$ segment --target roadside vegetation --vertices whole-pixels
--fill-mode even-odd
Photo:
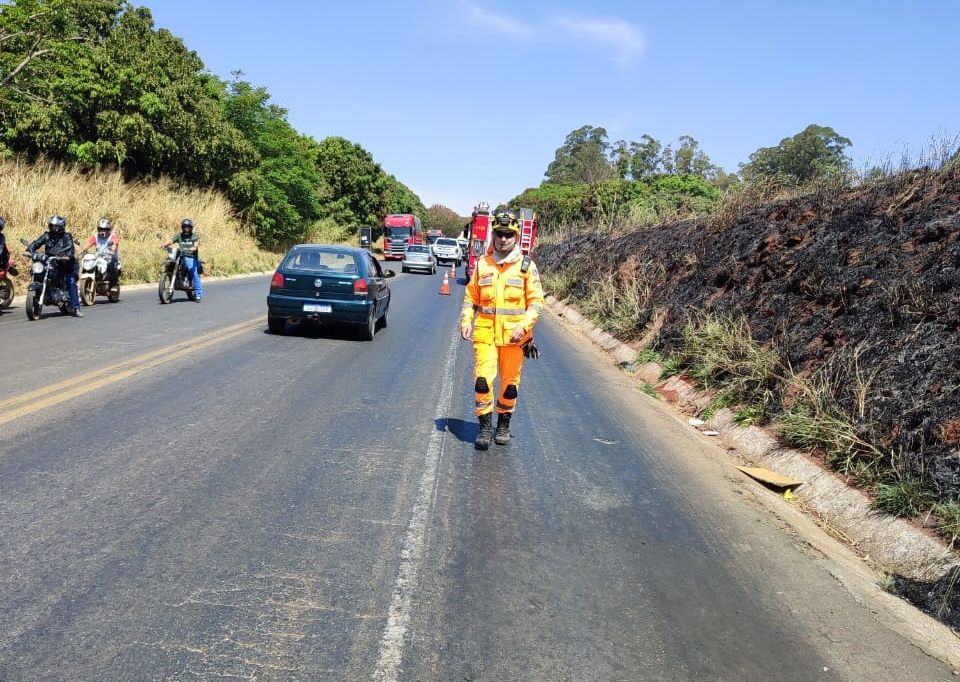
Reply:
[[[202,237],[202,253],[208,275],[226,275],[272,269],[278,263],[280,254],[260,249],[255,240],[233,214],[231,205],[222,194],[214,190],[183,187],[164,179],[125,182],[116,172],[101,171],[87,172],[51,163],[22,163],[0,159],[0,194],[6,226],[5,232],[11,253],[22,263],[20,237],[32,241],[46,230],[46,222],[51,215],[60,214],[68,218],[68,229],[78,241],[95,234],[97,219],[108,216],[121,238],[124,278],[126,283],[155,281],[165,255],[159,248],[161,243],[177,232],[181,218],[190,216]],[[22,268],[18,279],[26,282],[27,268]]]
[[[319,141],[295,131],[288,121],[286,110],[272,101],[267,90],[243,79],[239,71],[227,82],[210,73],[196,52],[168,30],[155,28],[150,9],[121,0],[16,0],[0,5],[0,159],[6,159],[4,177],[12,170],[20,176],[1,185],[0,214],[13,218],[13,229],[35,231],[43,217],[62,212],[78,234],[104,214],[114,220],[125,234],[125,272],[137,280],[146,276],[148,258],[140,256],[140,243],[157,227],[168,233],[185,214],[193,218],[204,233],[205,256],[223,273],[261,266],[293,243],[331,238],[353,241],[360,225],[377,226],[386,213],[418,213],[429,227],[430,217],[417,195],[386,170],[361,145],[333,135]],[[22,189],[31,182],[30,164],[38,164],[37,174],[55,181],[36,198]]]

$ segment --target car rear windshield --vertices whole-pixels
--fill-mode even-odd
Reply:
[[[328,250],[312,249],[297,249],[289,252],[280,268],[285,271],[297,271],[315,273],[329,272],[331,274],[354,274],[358,272],[358,263],[352,254]]]
[[[446,246],[459,246],[456,240],[452,238],[441,238],[437,240],[437,245]]]
[[[429,253],[429,248],[425,246],[415,245],[413,246],[408,246],[406,250],[409,253]]]

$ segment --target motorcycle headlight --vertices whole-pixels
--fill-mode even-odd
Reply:
[[[39,274],[44,272],[44,266],[43,262],[39,261],[34,261],[31,267],[31,271],[35,274]]]
[[[96,259],[96,255],[92,254],[84,254],[82,261],[82,265],[83,269],[88,270],[93,269]]]

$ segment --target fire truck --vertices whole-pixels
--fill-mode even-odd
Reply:
[[[487,202],[479,202],[473,210],[470,222],[464,227],[464,235],[468,241],[468,249],[466,259],[466,277],[470,277],[475,269],[477,261],[485,254],[490,244],[492,233],[491,225],[492,219]]]
[[[385,216],[383,223],[383,251],[385,260],[398,259],[402,261],[407,244],[423,244],[425,240],[420,218],[412,214],[390,214]]]
[[[523,254],[528,255],[532,252],[536,239],[538,228],[538,218],[534,209],[530,208],[518,208],[512,211],[516,216],[521,228],[520,237],[520,247]]]
[[[494,225],[494,216],[490,213],[488,202],[479,202],[472,213],[471,221],[464,229],[464,235],[469,241],[469,251],[467,257],[466,274],[469,278],[476,266],[476,262],[488,251],[491,242]],[[516,218],[520,225],[520,235],[519,242],[521,250],[524,255],[530,254],[534,247],[538,229],[538,217],[533,208],[519,208],[510,211]]]

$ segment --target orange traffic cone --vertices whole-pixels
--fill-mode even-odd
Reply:
[[[445,270],[439,293],[442,295],[450,295],[451,293],[450,288],[449,275],[447,270]]]

